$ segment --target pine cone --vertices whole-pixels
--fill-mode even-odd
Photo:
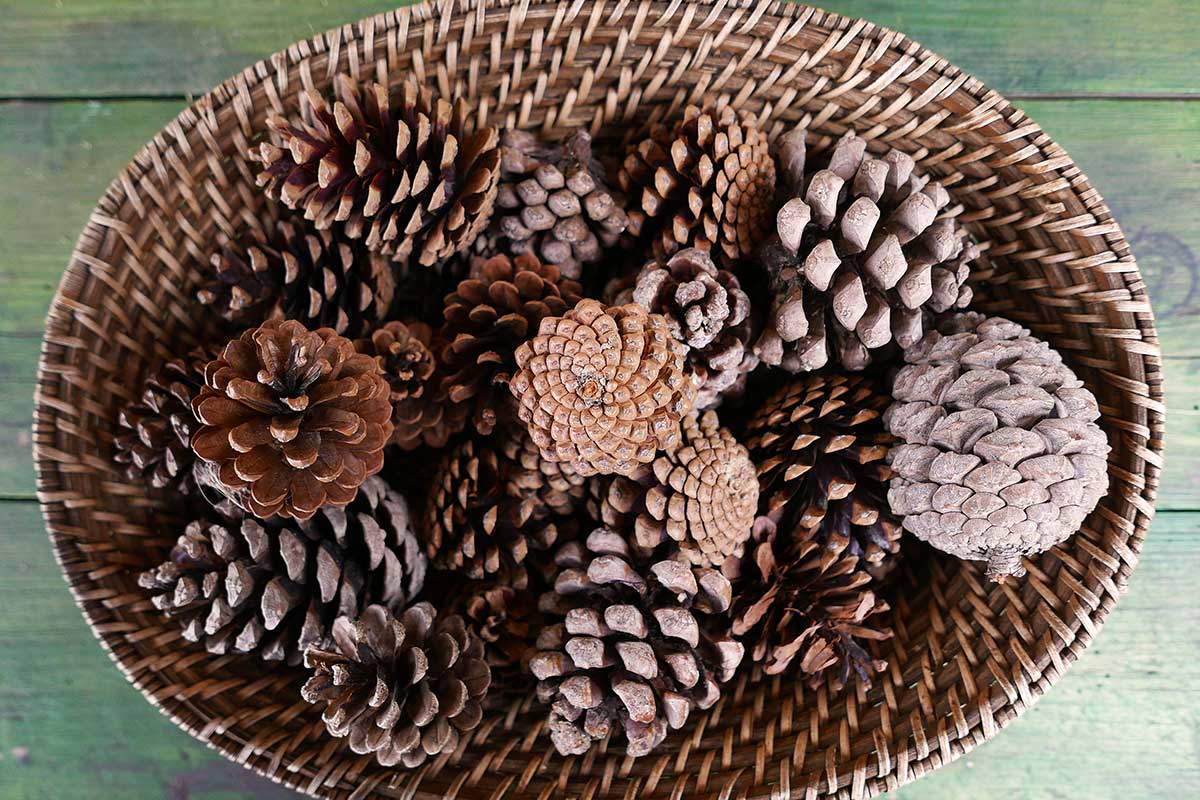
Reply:
[[[484,643],[487,662],[496,676],[505,675],[505,683],[518,682],[524,677],[523,666],[532,653],[538,633],[543,626],[535,592],[489,581],[471,590],[463,603],[462,615],[471,631]]]
[[[628,198],[628,233],[635,238],[650,240],[655,257],[662,258],[689,246],[711,251],[720,262],[750,255],[768,230],[774,199],[776,171],[766,136],[759,132],[750,114],[735,111],[722,100],[703,109],[688,105],[683,119],[672,128],[655,125],[649,137],[628,153],[618,176],[618,185]]]
[[[239,239],[227,243],[211,260],[212,275],[196,296],[202,304],[210,306],[224,319],[241,324],[254,324],[271,317],[297,320],[309,328],[330,327],[341,336],[359,336],[387,316],[395,295],[394,268],[387,258],[366,250],[360,243],[347,238],[338,228],[314,232],[299,220],[287,219],[274,222],[269,240],[258,228],[249,228]]]
[[[154,593],[153,605],[181,622],[186,640],[203,643],[210,653],[257,653],[265,660],[299,664],[304,647],[326,641],[335,616],[356,613],[370,601],[401,608],[423,588],[427,561],[413,532],[407,503],[378,478],[369,478],[347,509],[325,508],[307,521],[259,520],[238,513],[221,522],[193,521],[179,538],[168,561],[139,576],[139,586]]]
[[[390,399],[393,411],[393,431],[389,443],[406,450],[412,450],[424,444],[434,448],[443,448],[451,436],[465,428],[468,406],[449,402],[441,385],[441,377],[433,351],[439,346],[430,327],[423,323],[393,321],[374,331],[369,339],[356,340],[355,346],[358,351],[375,359],[382,375],[390,387]]]
[[[884,461],[894,440],[883,428],[882,415],[890,400],[871,379],[857,373],[801,376],[769,397],[746,426],[745,439],[752,461],[757,464],[763,511],[782,531],[802,530],[835,555],[846,553],[861,559],[863,568],[880,578],[894,567],[903,529],[889,511],[886,499],[886,482],[893,476]]]
[[[544,144],[531,132],[510,129],[502,135],[502,174],[496,202],[497,210],[492,226],[503,241],[502,247],[512,254],[533,253],[545,263],[558,267],[565,276],[580,281],[584,266],[600,261],[604,249],[614,245],[627,225],[623,199],[609,188],[603,168],[592,155],[591,136],[581,129],[557,145]]]
[[[695,392],[694,380],[684,371],[686,348],[670,335],[665,317],[649,313],[635,304],[609,308],[587,298],[563,316],[544,318],[536,336],[516,349],[516,361],[520,370],[509,386],[519,403],[518,414],[547,462],[567,461],[580,474],[631,474],[638,465],[651,462],[659,449],[673,449],[679,439],[679,422],[693,407]]]
[[[638,276],[631,293],[632,300],[650,312],[664,315],[673,336],[689,346],[688,362],[701,379],[696,407],[703,409],[718,405],[725,393],[736,393],[744,386],[745,376],[757,366],[759,360],[751,351],[750,299],[732,273],[718,269],[706,252],[692,247],[678,252],[665,261],[657,260],[647,263]]]
[[[146,381],[141,399],[124,407],[119,414],[113,444],[113,461],[123,466],[126,478],[131,481],[147,481],[156,488],[172,488],[183,494],[190,494],[195,487],[191,469],[195,458],[191,450],[191,438],[200,425],[192,411],[191,402],[203,384],[203,368],[210,358],[208,351],[197,349],[190,352],[186,358],[169,361]]]
[[[321,230],[340,222],[350,238],[365,238],[367,247],[405,263],[410,257],[428,267],[467,247],[486,226],[494,207],[500,162],[497,130],[492,126],[470,133],[465,102],[460,99],[451,104],[409,80],[393,98],[384,86],[369,83],[361,90],[347,75],[336,77],[333,108],[316,91],[308,91],[309,109],[305,119],[272,117],[267,123],[282,145],[265,142],[250,156],[264,164],[257,181],[271,197],[299,210]]]
[[[1037,555],[1072,536],[1108,489],[1108,438],[1095,422],[1100,416],[1097,400],[1054,350],[1012,321],[972,313],[955,315],[938,331],[931,332],[904,353],[906,364],[893,379],[894,402],[883,417],[890,431],[903,442],[892,449],[889,460],[896,473],[887,495],[893,511],[903,517],[904,528],[943,551],[964,559],[987,561],[987,576],[996,581],[1026,573],[1020,557]]]
[[[775,527],[768,518],[760,518],[759,543],[755,546],[753,566],[739,583],[739,592],[733,614],[733,633],[749,645],[752,657],[770,675],[785,673],[799,656],[798,668],[813,688],[830,678],[834,691],[840,691],[853,675],[868,686],[874,673],[886,669],[886,662],[873,658],[863,643],[890,639],[892,632],[881,624],[888,607],[870,588],[872,580],[854,555],[832,552],[814,537],[817,528],[796,528],[791,536],[776,536]]]
[[[515,368],[514,350],[547,318],[561,316],[579,300],[581,288],[578,283],[561,277],[557,267],[542,264],[530,253],[510,259],[502,255],[474,262],[470,274],[445,301],[443,335],[449,343],[441,355],[447,372],[442,385],[453,403],[472,403],[475,428],[484,436],[494,429],[503,406],[511,403],[508,393],[502,389],[497,394],[496,387],[507,385]]]
[[[912,157],[893,149],[880,160],[866,155],[866,143],[851,132],[841,139],[819,169],[805,173],[804,129],[795,129],[779,141],[781,177],[792,197],[778,210],[774,234],[765,241],[759,253],[773,300],[768,322],[755,348],[762,361],[796,373],[824,367],[831,351],[843,367],[859,371],[872,361],[872,352],[894,341],[904,348],[922,336],[924,313],[964,307],[971,301],[971,290],[964,284],[977,251],[955,219],[935,219],[950,200],[942,186],[915,175]]]
[[[562,620],[543,629],[529,667],[539,682],[538,697],[551,704],[549,728],[554,745],[562,755],[582,754],[616,727],[625,734],[629,757],[647,755],[665,739],[668,730],[684,726],[692,708],[707,709],[720,698],[719,685],[731,679],[743,656],[743,647],[727,636],[731,585],[719,572],[669,560],[646,565],[633,561],[623,537],[602,527],[589,535],[585,545],[575,541],[561,548],[555,560],[559,567],[553,591],[543,595],[540,604],[550,619]]]
[[[655,553],[665,543],[677,544],[680,555],[698,566],[722,568],[727,559],[739,560],[751,535],[758,504],[759,488],[754,466],[745,447],[739,444],[728,430],[721,428],[715,412],[702,414],[693,413],[682,422],[682,441],[677,449],[661,453],[649,467],[643,467],[632,477],[616,476],[593,479],[593,516],[610,526],[627,533],[640,554]]]
[[[325,505],[344,506],[354,498],[360,484],[383,466],[383,449],[392,431],[389,388],[373,358],[355,353],[353,344],[326,327],[311,333],[298,322],[270,320],[227,344],[221,356],[205,366],[205,384],[192,402],[193,411],[202,424],[191,440],[194,453],[206,462],[212,462],[228,499],[263,519],[274,514],[305,519]]]
[[[397,619],[386,607],[371,605],[356,619],[340,616],[333,625],[334,650],[310,648],[305,654],[305,665],[314,671],[300,692],[307,702],[325,707],[322,715],[328,732],[335,737],[347,737],[351,751],[360,754],[374,753],[379,764],[386,767],[401,765],[410,768],[423,764],[428,757],[456,750],[460,734],[473,730],[482,720],[482,702],[492,681],[480,641],[470,633],[460,616],[438,616],[436,609],[426,601],[410,607]]]
[[[553,515],[565,516],[572,514],[581,505],[588,495],[587,478],[577,472],[568,461],[551,462],[545,459],[524,428],[518,426],[499,438],[498,445],[503,456],[511,465],[508,475],[509,484],[519,493],[534,500],[539,510],[534,513],[540,516]]]

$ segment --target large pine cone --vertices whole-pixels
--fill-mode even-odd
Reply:
[[[369,602],[402,608],[423,588],[427,561],[414,534],[406,501],[376,477],[365,482],[356,500],[344,509],[326,508],[307,521],[259,520],[237,513],[221,522],[193,521],[179,538],[168,561],[139,576],[139,586],[154,593],[153,605],[181,622],[186,640],[203,643],[210,653],[258,653],[263,659],[298,664],[305,647],[326,642],[332,622],[339,614],[355,614]],[[222,508],[237,512],[225,503]]]
[[[634,564],[623,536],[602,528],[591,533],[584,544],[575,542],[562,546],[555,559],[559,569],[553,591],[543,595],[540,604],[550,618],[562,621],[543,629],[529,667],[539,682],[538,697],[551,704],[549,728],[554,745],[563,755],[580,754],[612,731],[625,733],[628,756],[645,756],[664,740],[669,730],[683,726],[693,708],[707,709],[720,698],[720,685],[732,677],[743,656],[743,647],[727,636],[731,588],[728,580],[716,571],[667,560],[647,565]]]
[[[196,486],[191,472],[195,457],[191,449],[191,438],[200,426],[190,404],[204,383],[203,369],[211,356],[206,350],[198,349],[190,352],[186,358],[169,361],[147,380],[140,399],[124,407],[118,415],[116,432],[113,442],[113,461],[123,467],[125,477],[131,481],[145,481],[157,488],[171,488],[183,494],[190,494]]]
[[[460,616],[440,616],[431,604],[423,602],[409,608],[397,619],[385,606],[369,605],[359,618],[339,617],[333,625],[334,650],[310,648],[305,654],[305,665],[314,671],[300,692],[307,702],[324,706],[323,719],[330,735],[347,738],[352,752],[373,755],[385,767],[400,765],[411,768],[424,763],[428,757],[456,750],[460,735],[477,727],[483,716],[482,702],[492,681],[480,641],[470,633]]]
[[[788,535],[782,528],[778,534],[769,519],[760,518],[759,542],[754,549],[753,567],[741,575],[732,632],[750,647],[753,660],[762,663],[765,672],[772,675],[786,672],[798,656],[797,668],[813,688],[828,679],[835,691],[840,691],[853,676],[869,686],[872,675],[886,667],[886,663],[873,657],[866,648],[866,642],[887,640],[893,633],[881,623],[888,606],[871,589],[872,579],[855,556],[831,551],[813,537],[817,530],[798,528]]]
[[[395,295],[394,267],[387,258],[366,250],[361,243],[347,238],[338,228],[314,231],[298,219],[283,219],[271,224],[269,237],[257,228],[249,228],[241,237],[226,244],[211,260],[211,275],[196,295],[201,303],[210,306],[227,321],[254,324],[271,317],[293,319],[310,328],[328,327],[344,337],[359,336],[387,317]]]
[[[270,320],[227,344],[221,356],[205,366],[205,384],[193,401],[193,410],[203,426],[192,437],[192,449],[201,459],[214,465],[216,476],[229,499],[262,519],[276,514],[305,520],[325,505],[344,506],[352,500],[363,481],[383,466],[383,450],[393,430],[389,388],[373,358],[355,352],[352,342],[325,328],[312,332],[296,321]]]
[[[884,430],[881,417],[890,400],[874,381],[862,375],[835,374],[802,376],[772,394],[746,425],[745,442],[758,469],[762,511],[783,531],[802,529],[835,555],[846,552],[859,558],[867,570],[880,577],[894,567],[902,533],[900,523],[890,514],[886,497],[886,483],[893,475],[884,462],[895,439]]]
[[[776,170],[766,136],[758,130],[750,114],[735,111],[722,100],[707,107],[687,106],[684,116],[672,129],[656,124],[648,137],[629,152],[618,175],[618,184],[628,199],[628,234],[651,242],[654,257],[662,258],[688,246],[712,251],[717,260],[734,260],[751,254],[768,230],[774,199]]]
[[[722,568],[728,559],[739,560],[752,533],[759,497],[759,485],[748,452],[727,429],[721,428],[715,412],[692,414],[683,421],[680,447],[660,454],[649,467],[643,467],[632,477],[618,476],[593,478],[593,515],[607,524],[629,534],[634,546],[642,553],[658,552],[661,545],[671,542],[688,561],[701,566]]]
[[[685,372],[686,347],[671,335],[665,318],[633,304],[609,308],[587,298],[563,316],[544,318],[536,336],[516,349],[516,362],[520,369],[509,386],[519,405],[518,413],[546,461],[567,461],[580,474],[631,474],[640,465],[651,462],[659,449],[673,449],[679,441],[680,421],[694,405],[695,387],[692,377]]]
[[[609,189],[603,168],[592,155],[591,136],[581,129],[557,145],[545,144],[529,131],[511,130],[502,134],[502,175],[496,202],[497,210],[492,226],[502,240],[501,246],[514,255],[527,252],[537,255],[543,263],[555,265],[569,278],[581,280],[584,266],[600,261],[604,249],[614,245],[628,224],[622,199]]]
[[[706,252],[695,248],[689,248],[676,253],[668,259],[651,261],[642,268],[630,293],[631,299],[651,312],[664,315],[672,334],[689,347],[688,362],[699,378],[697,407],[703,409],[717,406],[725,394],[737,394],[744,385],[746,375],[757,366],[758,360],[751,350],[750,299],[731,272],[718,269]]]
[[[269,196],[299,210],[321,230],[340,222],[350,238],[365,238],[368,247],[403,262],[411,258],[428,267],[467,247],[486,226],[494,206],[500,161],[497,130],[492,126],[471,133],[467,119],[467,105],[460,99],[452,104],[408,80],[394,97],[383,85],[369,84],[361,89],[346,75],[336,77],[333,108],[316,92],[308,91],[309,113],[305,119],[272,117],[267,124],[282,144],[264,142],[250,155],[264,165],[257,179]]]
[[[514,352],[519,345],[530,337],[544,319],[561,316],[578,302],[582,287],[576,282],[562,277],[557,267],[541,263],[533,254],[523,254],[512,259],[502,255],[474,261],[469,275],[445,301],[443,336],[448,342],[441,355],[446,371],[443,387],[451,402],[472,404],[474,425],[482,435],[490,434],[511,398],[505,389],[516,366]]]
[[[896,376],[893,386],[894,403],[883,417],[891,432],[904,443],[893,448],[889,460],[896,473],[887,496],[894,512],[903,517],[903,527],[939,549],[963,559],[987,561],[987,576],[998,581],[1025,574],[1020,557],[1037,555],[1072,536],[1106,492],[1108,440],[1095,421],[1101,416],[1096,399],[1050,346],[1010,320],[970,313],[956,315],[904,353],[907,364]]]
[[[878,160],[866,154],[866,142],[849,132],[814,170],[805,171],[805,130],[796,128],[779,141],[781,180],[793,196],[777,212],[775,231],[758,252],[773,295],[771,313],[755,350],[763,362],[799,373],[824,367],[832,353],[843,367],[858,371],[871,362],[871,352],[895,340],[903,348],[915,343],[922,335],[924,314],[968,305],[972,291],[964,284],[977,249],[966,240],[965,230],[953,219],[936,219],[950,200],[944,188],[915,174],[912,157],[894,149]]]

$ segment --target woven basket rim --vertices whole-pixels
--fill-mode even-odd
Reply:
[[[329,30],[262,59],[203,95],[164,126],[111,182],[84,226],[50,307],[40,353],[35,397],[33,450],[40,508],[59,564],[73,596],[95,637],[128,680],[171,721],[211,748],[274,781],[311,796],[324,796],[321,780],[307,778],[303,770],[289,771],[290,756],[273,762],[256,759],[228,738],[215,739],[211,718],[189,698],[160,701],[153,685],[154,672],[121,656],[126,634],[103,612],[106,592],[87,575],[73,574],[68,566],[80,556],[71,524],[73,511],[87,502],[65,488],[63,480],[90,455],[65,453],[51,445],[63,417],[63,402],[56,390],[66,382],[53,359],[54,349],[81,336],[75,291],[98,259],[97,244],[126,203],[138,204],[136,187],[143,177],[163,167],[160,155],[173,146],[186,147],[186,135],[204,116],[212,118],[249,85],[264,82],[282,70],[306,66],[313,57],[327,54],[330,75],[339,70],[344,52],[402,26],[437,20],[443,36],[457,19],[562,8],[551,0],[447,0],[439,4],[428,2],[379,14]],[[994,695],[985,714],[977,708],[961,718],[964,728],[920,731],[928,745],[911,744],[901,753],[891,753],[887,763],[833,761],[820,793],[850,792],[849,796],[869,796],[901,784],[962,755],[991,738],[1036,701],[1087,646],[1122,593],[1152,519],[1163,450],[1162,427],[1163,400],[1157,334],[1145,290],[1135,269],[1120,273],[1129,297],[1139,340],[1128,352],[1140,357],[1146,415],[1145,432],[1137,446],[1144,469],[1131,481],[1141,492],[1126,497],[1128,510],[1117,523],[1128,537],[1095,557],[1116,563],[1108,580],[1112,588],[1085,613],[1066,620],[1057,649],[1039,653],[1024,667],[1037,678],[1024,687],[1004,687],[1008,695],[1021,694],[1019,705]],[[912,40],[885,27],[806,6],[745,0],[696,0],[682,3],[637,0],[616,6],[624,15],[694,6],[697,20],[707,14],[726,19],[730,12],[745,11],[740,30],[749,30],[766,15],[834,32],[838,47],[863,44],[932,61],[931,71],[950,82],[979,106],[1006,117],[1019,112],[1002,96]],[[1043,133],[1037,145],[1059,169],[1071,168],[1070,186],[1076,195],[1088,197],[1087,207],[1112,254],[1132,264],[1128,243],[1103,200],[1063,150]],[[745,769],[730,768],[716,782],[733,786]],[[195,725],[183,710],[207,724]],[[421,789],[415,797],[435,797]],[[1087,631],[1080,647],[1079,631]]]

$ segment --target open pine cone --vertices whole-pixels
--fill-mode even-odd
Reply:
[[[588,479],[576,471],[569,461],[547,461],[525,429],[519,425],[499,436],[497,443],[501,453],[510,464],[508,475],[509,484],[522,496],[532,498],[537,504],[536,516],[545,516],[550,514],[564,516],[572,514],[588,497]]]
[[[628,233],[635,239],[650,242],[655,257],[662,258],[689,246],[711,251],[717,260],[733,260],[750,255],[768,230],[774,197],[776,170],[766,136],[758,131],[751,114],[734,111],[723,99],[705,107],[687,106],[683,119],[671,128],[656,124],[648,137],[628,153],[618,176],[618,185],[628,198]]]
[[[538,634],[543,626],[542,615],[538,607],[537,594],[532,588],[519,589],[513,586],[489,581],[469,589],[462,603],[462,616],[471,630],[484,644],[486,659],[495,677],[503,675],[506,683],[520,683],[523,677],[527,680],[524,670],[527,659],[532,655]],[[495,687],[503,692],[511,687]]]
[[[554,557],[559,569],[552,591],[543,595],[540,604],[550,620],[561,620],[543,629],[529,667],[539,682],[538,697],[551,705],[549,727],[552,742],[562,755],[581,754],[612,731],[625,734],[627,755],[636,757],[648,754],[664,740],[669,729],[682,727],[693,708],[707,709],[720,698],[720,685],[731,678],[742,659],[743,647],[727,636],[731,586],[719,572],[669,560],[644,565],[633,560],[623,536],[602,528],[591,533],[585,541],[565,544]]]
[[[490,671],[483,657],[483,645],[467,628],[461,617],[441,615],[427,601],[411,606],[397,618],[385,606],[369,605],[359,618],[339,617],[332,627],[333,649],[311,648],[305,653],[305,665],[314,671],[300,692],[308,703],[325,706],[322,717],[330,735],[346,738],[353,753],[374,755],[381,766],[417,767],[429,757],[457,749],[460,735],[477,727],[483,716],[482,702],[491,683]]]
[[[878,159],[867,155],[866,142],[849,132],[814,169],[805,170],[805,130],[796,128],[779,141],[781,182],[792,196],[777,212],[774,231],[758,253],[767,275],[772,301],[770,316],[755,349],[762,361],[797,373],[824,367],[832,353],[843,368],[859,371],[872,361],[871,352],[896,341],[901,348],[915,343],[922,335],[925,313],[967,306],[972,292],[964,283],[977,250],[966,238],[966,231],[953,219],[936,219],[950,200],[944,188],[915,174],[913,158],[895,149]]]
[[[487,224],[493,209],[500,166],[499,134],[493,126],[471,132],[465,102],[435,98],[429,90],[408,80],[393,97],[383,85],[369,84],[362,89],[347,75],[336,76],[333,107],[319,93],[309,90],[306,119],[273,117],[267,123],[280,143],[264,142],[250,156],[264,165],[257,179],[269,196],[299,210],[321,230],[340,222],[347,236],[365,239],[367,246],[402,263],[410,258],[428,267],[467,247]]]
[[[355,352],[352,342],[325,328],[312,332],[296,321],[270,320],[227,344],[221,356],[204,367],[205,384],[191,403],[201,426],[191,439],[196,456],[211,464],[224,494],[237,505],[262,518],[277,514],[306,520],[324,505],[344,506],[353,499],[363,481],[383,466],[383,449],[392,431],[389,388],[373,358]]]
[[[685,372],[686,347],[671,336],[666,319],[633,304],[609,308],[588,298],[562,316],[544,318],[536,336],[516,349],[518,372],[509,386],[519,405],[518,414],[546,461],[566,461],[581,475],[606,474],[631,474],[640,465],[652,461],[659,449],[673,449],[679,441],[680,421],[694,405],[695,387],[692,377]]]
[[[1097,401],[1057,353],[1018,324],[1001,318],[968,313],[955,315],[908,350],[893,387],[895,401],[883,417],[891,432],[904,443],[893,448],[889,459],[896,473],[887,495],[894,512],[903,517],[904,528],[943,551],[964,559],[986,561],[989,578],[999,581],[1026,573],[1020,557],[1043,552],[1073,535],[1108,489],[1108,438],[1095,421],[1101,416]]]

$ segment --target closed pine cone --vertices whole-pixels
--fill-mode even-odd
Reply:
[[[543,629],[529,667],[539,682],[538,697],[551,705],[549,727],[552,742],[562,755],[582,754],[610,733],[625,734],[627,755],[637,757],[648,754],[664,740],[669,730],[683,726],[693,708],[708,709],[720,698],[720,685],[732,677],[743,656],[743,647],[727,636],[732,591],[728,580],[718,572],[669,559],[648,565],[634,560],[623,537],[603,527],[591,533],[584,544],[576,541],[563,546],[554,559],[559,568],[553,591],[543,595],[540,604],[551,620],[561,620]]]
[[[474,730],[483,717],[482,703],[492,680],[483,652],[483,646],[458,615],[440,616],[433,606],[424,601],[409,608],[397,617],[385,607],[372,604],[356,619],[343,615],[333,624],[334,649],[309,649],[305,654],[305,665],[314,671],[300,692],[308,703],[325,706],[322,716],[327,730],[333,737],[346,737],[351,750],[359,754],[373,754],[380,765],[414,768],[430,757],[457,749],[461,734]]]
[[[533,334],[544,319],[561,316],[578,302],[581,288],[577,282],[562,277],[557,267],[541,263],[533,254],[523,254],[511,259],[503,255],[474,261],[469,275],[445,301],[443,336],[448,342],[441,354],[446,373],[443,383],[448,398],[455,403],[470,403],[473,409],[473,421],[478,432],[486,436],[492,431],[511,398],[505,389],[516,367],[514,355],[516,348]]]
[[[305,647],[325,642],[335,616],[356,613],[369,602],[402,608],[423,588],[427,561],[414,534],[406,501],[377,478],[369,478],[356,499],[345,509],[326,508],[307,521],[259,520],[235,512],[222,521],[194,520],[179,538],[167,562],[139,576],[139,585],[153,593],[153,605],[181,623],[184,639],[202,643],[210,653],[257,653],[265,660],[299,664]],[[225,503],[221,508],[237,512]]]
[[[833,554],[849,553],[859,558],[867,570],[879,577],[894,568],[903,529],[889,511],[885,487],[892,474],[884,462],[895,439],[884,430],[882,415],[890,401],[873,380],[857,373],[801,376],[769,396],[746,426],[745,442],[758,469],[762,511],[783,531],[803,529]]]
[[[578,473],[568,461],[547,461],[526,430],[519,425],[499,437],[498,445],[502,454],[511,464],[508,481],[523,496],[532,497],[545,511],[538,514],[571,515],[588,497],[588,478]]]
[[[556,146],[544,143],[529,131],[511,130],[502,134],[502,175],[498,190],[493,227],[511,254],[529,252],[538,256],[542,262],[558,267],[564,275],[576,280],[582,279],[584,266],[600,261],[604,249],[614,245],[628,224],[622,198],[609,188],[603,168],[592,155],[591,136],[581,129]]]
[[[988,577],[997,581],[1026,573],[1020,557],[1037,555],[1072,536],[1108,489],[1108,440],[1096,421],[1100,415],[1097,400],[1055,351],[1013,321],[971,313],[956,315],[905,352],[905,365],[892,384],[895,401],[883,417],[891,432],[903,442],[892,449],[889,461],[896,473],[887,496],[894,512],[903,517],[903,527],[938,549],[964,559],[986,561]]]
[[[717,406],[725,394],[738,393],[744,385],[746,375],[757,366],[758,360],[751,350],[750,299],[731,272],[718,269],[706,252],[695,248],[689,248],[676,253],[668,259],[651,261],[642,268],[630,293],[632,300],[651,312],[663,314],[673,335],[689,347],[688,361],[698,377],[699,387],[697,407],[703,409]]]
[[[685,372],[686,346],[671,336],[666,319],[632,304],[609,308],[587,298],[563,316],[544,318],[536,336],[516,349],[516,360],[519,370],[509,386],[518,403],[518,414],[546,461],[566,461],[581,475],[633,473],[639,465],[651,462],[659,449],[672,449],[679,443],[680,421],[694,405],[695,387],[692,377]]]
[[[424,444],[434,448],[443,448],[451,436],[465,428],[468,406],[450,402],[445,395],[433,350],[439,347],[432,328],[425,323],[392,321],[375,330],[369,338],[357,340],[355,346],[357,351],[375,358],[382,375],[390,387],[390,399],[393,411],[393,430],[389,443],[406,450],[412,450]]]
[[[206,350],[198,349],[190,352],[186,358],[169,361],[147,380],[139,400],[129,404],[119,412],[113,444],[113,461],[123,467],[126,478],[131,481],[145,481],[156,488],[170,488],[188,495],[196,488],[191,469],[195,458],[191,448],[191,438],[200,426],[190,404],[204,382],[203,370],[211,355]]]
[[[271,197],[303,212],[321,230],[339,223],[350,238],[364,238],[368,247],[403,263],[410,258],[428,267],[467,247],[487,225],[494,206],[500,161],[497,131],[493,126],[470,132],[466,104],[460,99],[452,104],[408,80],[393,97],[383,85],[369,84],[361,88],[345,74],[335,77],[335,99],[331,106],[321,95],[310,89],[306,119],[273,117],[267,123],[281,144],[264,142],[250,155],[264,165],[257,181]]]
[[[618,175],[618,185],[628,199],[628,233],[636,239],[649,240],[655,257],[662,258],[688,246],[712,251],[717,261],[733,260],[750,255],[768,230],[775,192],[776,168],[766,139],[747,112],[735,112],[723,99],[705,107],[687,106],[683,119],[671,128],[656,124],[648,137],[629,152]]]
[[[831,353],[843,367],[859,371],[872,361],[872,352],[894,341],[902,348],[915,343],[922,335],[925,313],[967,306],[972,291],[964,284],[977,251],[955,219],[935,219],[950,201],[944,188],[915,174],[913,159],[896,149],[877,159],[866,154],[866,142],[849,132],[816,169],[805,170],[805,131],[795,128],[778,142],[781,182],[792,196],[777,212],[774,231],[759,251],[773,300],[768,321],[755,349],[762,361],[797,373],[824,367]]]
[[[308,332],[299,322],[270,320],[227,344],[221,356],[205,366],[205,384],[193,401],[193,410],[202,425],[192,438],[192,447],[197,456],[212,465],[228,499],[261,518],[276,514],[305,520],[325,505],[344,506],[352,500],[363,481],[383,466],[383,449],[392,432],[389,386],[372,357],[355,353],[353,343],[326,328]]]
[[[753,660],[763,664],[764,672],[772,676],[796,668],[814,688],[829,679],[834,690],[839,692],[853,676],[868,686],[873,674],[885,668],[887,663],[874,658],[867,650],[867,642],[888,640],[893,632],[882,625],[889,606],[872,591],[872,579],[855,556],[831,551],[815,538],[816,528],[777,531],[768,518],[761,518],[752,562],[742,576],[733,617],[733,633],[749,647]]]

